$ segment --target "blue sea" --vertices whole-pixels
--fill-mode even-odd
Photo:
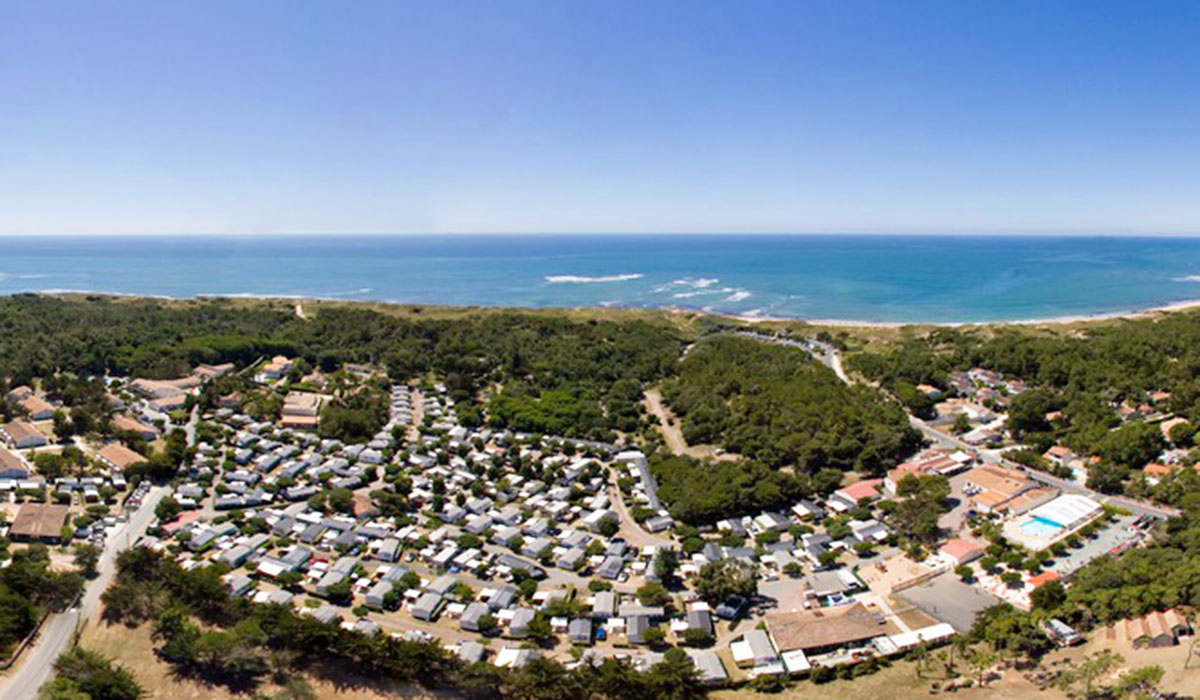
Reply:
[[[674,307],[753,316],[891,322],[970,322],[1027,320],[1132,311],[1200,297],[1200,239],[1112,237],[824,235],[331,235],[232,237],[20,237],[4,239],[0,267],[0,293],[80,291],[176,297],[215,295],[308,297],[421,304],[520,307]]]

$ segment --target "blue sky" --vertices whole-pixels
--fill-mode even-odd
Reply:
[[[949,232],[1200,232],[1200,2],[893,2],[526,0],[163,2],[0,0],[0,233],[171,233],[592,231]]]

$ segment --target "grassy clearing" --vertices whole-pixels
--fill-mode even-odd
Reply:
[[[225,687],[208,685],[191,679],[176,677],[169,665],[160,660],[154,653],[154,645],[150,637],[150,624],[131,629],[121,625],[108,625],[93,623],[84,630],[80,642],[83,647],[99,652],[131,671],[146,691],[145,700],[226,700],[233,695]],[[303,674],[310,682],[318,700],[448,700],[462,697],[457,694],[430,692],[353,675],[334,668],[312,669],[320,675]],[[279,688],[268,683],[258,689],[265,693],[275,693]]]

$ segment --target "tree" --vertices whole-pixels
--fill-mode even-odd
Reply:
[[[1184,422],[1172,426],[1169,432],[1169,437],[1172,443],[1177,447],[1186,448],[1193,446],[1197,430],[1197,426],[1189,422]]]
[[[974,572],[972,568],[964,563],[955,568],[955,574],[959,576],[962,581],[969,583],[974,580]]]
[[[986,679],[985,674],[998,660],[998,655],[994,652],[986,648],[981,648],[977,647],[970,650],[966,653],[966,658],[968,666],[976,678],[976,682],[978,686],[982,687]]]
[[[673,549],[666,547],[660,547],[656,553],[654,560],[654,572],[660,581],[667,582],[671,581],[674,577],[679,564],[677,552]]]
[[[701,700],[707,696],[707,690],[700,680],[698,671],[686,653],[676,648],[670,648],[664,652],[662,661],[654,665],[644,675],[645,691],[641,693],[606,693],[607,697],[644,697],[665,700]],[[624,685],[627,689],[635,684],[626,682]]]
[[[352,588],[349,579],[342,579],[327,586],[325,593],[326,598],[332,602],[340,604],[347,604],[352,598]]]
[[[598,531],[602,536],[610,538],[614,536],[619,532],[620,526],[619,521],[615,518],[611,516],[606,516],[600,520],[597,526]]]
[[[1113,651],[1105,649],[1085,658],[1072,668],[1061,671],[1056,681],[1056,685],[1070,696],[1088,699],[1097,697],[1097,687],[1096,682],[1107,675],[1124,661],[1123,657]]]
[[[172,495],[165,495],[155,507],[155,514],[159,521],[165,523],[170,522],[176,519],[182,510],[180,503]]]
[[[67,442],[75,432],[73,425],[64,412],[60,410],[56,410],[53,414],[53,431],[59,442]]]
[[[711,645],[714,641],[712,635],[703,629],[697,628],[689,628],[683,631],[682,636],[683,641],[686,645],[694,647],[705,647]]]
[[[1131,670],[1120,677],[1116,684],[1116,693],[1118,697],[1143,699],[1161,697],[1156,689],[1165,674],[1164,669],[1156,664]]]
[[[1054,611],[1066,601],[1066,590],[1061,581],[1057,579],[1045,583],[1034,589],[1030,595],[1031,601],[1036,608],[1048,611]]]
[[[658,583],[650,582],[641,586],[637,591],[637,595],[639,602],[643,605],[665,607],[670,603],[671,599],[670,595],[664,586]]]
[[[756,568],[752,563],[737,559],[725,559],[705,564],[702,568],[697,579],[695,588],[698,595],[710,603],[718,604],[734,597],[750,598],[757,593]]]
[[[97,573],[97,567],[101,556],[102,550],[94,544],[81,543],[74,546],[74,563],[81,571],[86,578],[94,578]]]
[[[485,636],[491,635],[498,627],[498,623],[495,617],[490,614],[485,613],[478,618],[477,621],[478,632]]]
[[[666,638],[665,632],[658,626],[652,626],[647,628],[643,634],[643,639],[649,646],[656,647],[664,643]]]
[[[955,435],[962,435],[972,430],[972,426],[968,417],[962,413],[958,413],[955,417],[954,421],[951,427],[951,432]]]
[[[77,647],[60,656],[54,665],[59,681],[56,689],[50,691],[47,697],[59,698],[76,697],[69,692],[63,693],[64,689],[73,688],[92,700],[137,700],[143,696],[144,691],[129,671],[114,664],[108,659],[94,652]]]

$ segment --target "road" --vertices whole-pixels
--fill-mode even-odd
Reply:
[[[1066,493],[1085,495],[1099,502],[1125,509],[1137,515],[1150,515],[1161,519],[1180,515],[1177,509],[1143,502],[1119,496],[1112,496],[1098,493],[1081,484],[1059,478],[1045,472],[1031,469],[1007,459],[999,452],[969,444],[951,435],[938,431],[925,421],[910,414],[909,419],[911,425],[938,446],[961,449],[976,455],[985,463],[996,464],[1021,471],[1031,479]],[[852,380],[844,370],[839,353],[835,347],[815,340],[797,340],[747,331],[739,334],[765,342],[793,347],[804,350],[833,371],[845,384],[853,384]]]
[[[671,452],[676,455],[684,455],[687,451],[688,446],[678,425],[672,422],[662,402],[662,395],[656,388],[645,391],[645,403],[651,414],[656,417],[659,423],[661,432]]]
[[[26,649],[16,667],[0,681],[0,698],[7,700],[35,700],[40,686],[52,677],[54,660],[69,647],[75,632],[96,615],[101,607],[101,595],[111,582],[116,572],[116,560],[118,553],[137,541],[153,521],[155,506],[171,489],[161,486],[151,487],[140,508],[131,515],[129,521],[111,532],[98,565],[98,575],[88,583],[79,605],[63,613],[52,614],[43,625],[38,638],[32,646]]]

